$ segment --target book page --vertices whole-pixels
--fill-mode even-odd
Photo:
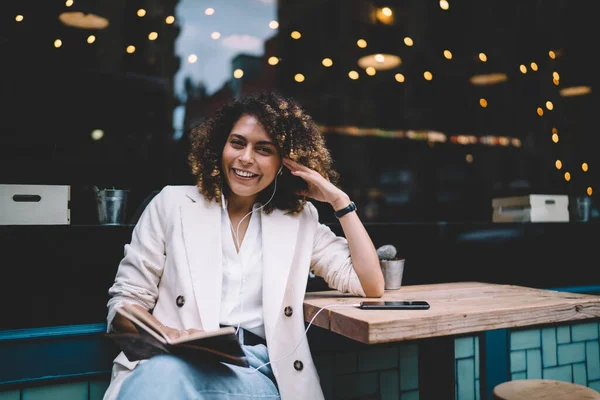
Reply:
[[[172,340],[161,328],[156,322],[149,318],[142,312],[132,305],[124,304],[123,309],[130,315],[123,315],[134,322],[142,323],[141,327],[163,343],[174,344],[183,343],[202,339],[211,337],[227,335],[235,335],[235,328],[231,327],[226,327],[213,331],[205,331],[195,332]],[[156,336],[160,334],[160,339]],[[132,316],[136,321],[132,320]]]
[[[139,329],[143,330],[162,343],[168,343],[168,336],[162,331],[158,325],[151,320],[145,315],[134,307],[125,304],[121,307],[116,309],[117,312],[132,322]]]
[[[235,328],[231,327],[225,327],[214,331],[205,331],[195,332],[188,335],[183,336],[176,339],[167,339],[167,343],[172,344],[176,344],[189,342],[208,338],[220,336],[224,336],[231,335],[235,336],[237,341],[237,337],[235,334]]]

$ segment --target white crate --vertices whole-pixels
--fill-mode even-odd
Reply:
[[[70,185],[33,185],[11,184],[0,184],[0,225],[70,225],[70,211],[69,207],[70,195]]]

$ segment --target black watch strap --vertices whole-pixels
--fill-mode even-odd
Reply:
[[[357,208],[354,202],[351,202],[349,205],[344,208],[341,209],[334,212],[335,217],[339,219],[340,218],[345,215],[351,212],[356,210]]]

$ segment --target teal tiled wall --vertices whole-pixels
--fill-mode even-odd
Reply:
[[[322,386],[326,399],[342,399],[419,400],[418,365],[418,346],[414,344],[386,344],[384,345],[375,345],[371,348],[353,351],[331,352],[321,352],[314,355],[314,361],[320,377]]]
[[[0,391],[0,400],[102,400],[105,391],[109,384],[109,380],[96,380],[92,381],[88,381],[74,382],[59,384],[25,388],[18,390]]]
[[[600,322],[586,322],[571,325],[555,326],[536,329],[513,330],[510,335],[510,371],[512,380],[523,379],[552,379],[576,383],[600,391]]]
[[[480,400],[480,376],[479,338],[476,336],[472,337],[464,337],[455,339],[455,400]]]

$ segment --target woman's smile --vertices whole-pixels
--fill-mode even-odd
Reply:
[[[235,176],[243,180],[250,180],[259,176],[260,175],[244,170],[240,169],[232,168],[233,171]]]

